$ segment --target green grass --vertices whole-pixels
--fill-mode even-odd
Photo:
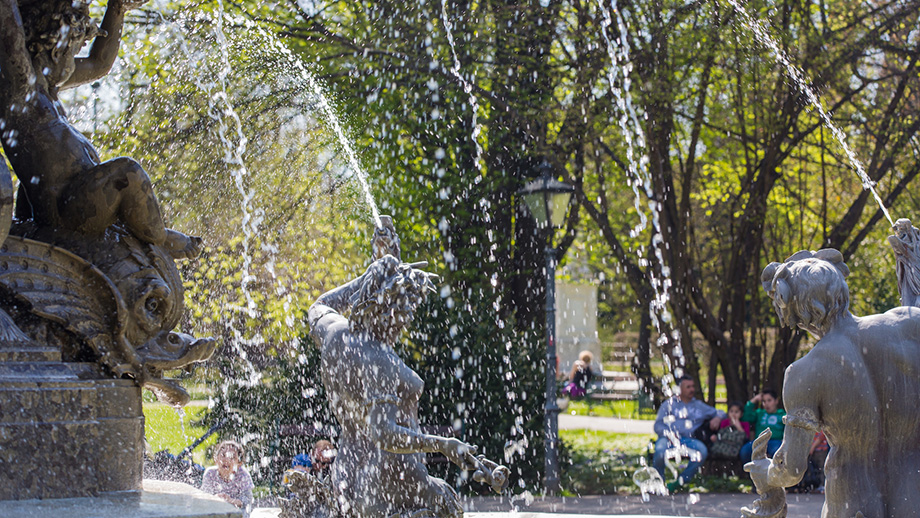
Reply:
[[[185,417],[181,418],[174,408],[166,405],[151,403],[145,403],[143,408],[145,417],[145,433],[146,439],[153,452],[167,450],[176,455],[206,432],[206,428],[189,424],[199,419],[207,407],[201,406],[188,406],[184,408]],[[216,433],[196,448],[193,454],[194,461],[203,465],[209,465],[214,463],[206,455],[207,449],[217,442]]]
[[[598,401],[589,399],[571,400],[565,412],[574,415],[621,418],[630,419],[654,420],[657,414],[653,411],[644,411],[640,414],[638,411],[638,402],[634,400]]]
[[[606,432],[583,430],[562,430],[559,435],[564,444],[564,453],[562,472],[562,481],[564,494],[571,495],[614,494],[637,494],[638,489],[632,481],[632,475],[640,466],[640,458],[644,457],[648,442],[654,439],[655,435],[619,434]]]
[[[632,474],[643,465],[647,455],[649,443],[655,439],[655,435],[625,434],[585,430],[560,430],[560,437],[563,443],[562,470],[563,494],[567,496],[613,494],[639,494],[639,489],[632,481]],[[753,490],[751,482],[748,478],[712,476],[710,477],[697,477],[692,484],[691,492],[734,492],[749,493]]]

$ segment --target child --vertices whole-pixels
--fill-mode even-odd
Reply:
[[[755,429],[753,438],[757,437],[768,428],[772,431],[772,436],[768,443],[767,452],[771,459],[782,443],[785,424],[782,419],[786,414],[785,410],[779,408],[779,400],[776,392],[771,389],[766,389],[749,401],[745,406],[742,420],[754,425]],[[740,454],[742,462],[747,463],[751,461],[753,442],[749,442],[742,447]],[[759,403],[763,408],[756,408]]]
[[[741,420],[742,416],[742,405],[738,402],[731,402],[728,406],[728,416],[721,422],[719,432],[711,436],[712,445],[710,448],[710,452],[714,458],[735,459],[739,458],[740,451],[742,447],[750,438],[750,423]]]
[[[253,503],[253,482],[248,472],[243,465],[244,450],[239,443],[227,440],[218,445],[214,456],[215,466],[206,470],[202,481],[201,490],[219,497],[225,501],[241,509],[247,518]]]

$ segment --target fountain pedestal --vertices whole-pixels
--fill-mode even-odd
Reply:
[[[144,420],[142,411],[141,390],[132,380],[105,379],[96,364],[62,362],[60,349],[52,348],[22,347],[0,349],[0,501],[11,500],[87,497],[113,492],[140,492],[142,481]]]

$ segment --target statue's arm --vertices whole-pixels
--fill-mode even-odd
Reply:
[[[791,487],[798,483],[806,473],[808,462],[808,452],[815,434],[820,428],[818,408],[818,398],[823,388],[819,379],[812,375],[806,375],[807,367],[794,363],[786,371],[783,393],[784,405],[787,411],[786,424],[784,431],[782,444],[775,454],[767,475],[769,485],[776,487]]]
[[[373,262],[361,276],[347,283],[322,294],[311,307],[308,312],[308,316],[311,327],[323,316],[333,312],[342,314],[352,305],[352,298],[361,288],[368,276],[375,276],[379,278],[384,278],[396,272],[400,264],[398,260],[392,256],[387,255]]]
[[[16,0],[0,0],[0,80],[2,88],[6,89],[16,98],[23,96],[26,91],[30,90],[36,80],[30,57],[27,48],[21,15]]]
[[[369,428],[372,440],[379,448],[392,453],[407,454],[423,452],[440,452],[463,469],[472,470],[478,468],[474,456],[476,448],[457,439],[427,434],[399,425],[397,419],[398,409],[395,401],[390,401],[382,398],[378,401],[372,402],[369,411],[369,421],[374,424]]]
[[[103,32],[94,38],[88,57],[76,58],[74,71],[61,87],[62,89],[71,88],[91,82],[104,76],[110,71],[117,56],[123,29],[124,18],[127,11],[144,3],[143,1],[131,0],[109,0],[103,20],[100,27]]]
[[[330,313],[343,314],[350,306],[350,300],[353,294],[359,290],[366,274],[363,275],[329,291],[320,295],[308,311],[308,317],[311,328],[315,327],[322,317]]]

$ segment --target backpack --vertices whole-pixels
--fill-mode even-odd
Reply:
[[[747,437],[745,433],[730,426],[720,430],[717,435],[718,440],[712,443],[709,449],[711,458],[731,459],[735,459],[739,457],[741,447],[748,441]]]

